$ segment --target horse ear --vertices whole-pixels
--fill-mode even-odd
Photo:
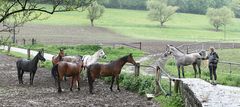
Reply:
[[[130,53],[129,56],[132,56],[132,53]]]

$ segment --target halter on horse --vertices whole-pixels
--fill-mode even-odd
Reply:
[[[19,84],[23,84],[23,78],[22,80],[24,72],[24,71],[26,72],[30,72],[30,85],[33,85],[33,80],[37,69],[37,65],[39,61],[39,60],[43,61],[47,60],[43,57],[42,53],[43,55],[42,51],[39,51],[37,55],[31,60],[21,59],[17,60],[16,64],[18,73],[18,76]]]
[[[112,80],[110,89],[112,92],[112,88],[114,81],[115,77],[116,78],[117,84],[117,88],[120,92],[119,85],[119,83],[118,78],[119,80],[119,75],[121,72],[122,67],[128,62],[134,64],[132,65],[136,65],[136,63],[133,58],[132,55],[133,54],[129,54],[114,61],[109,62],[111,63],[105,64],[100,64],[96,63],[91,65],[87,67],[87,71],[89,86],[89,90],[92,95],[93,91],[92,93],[93,87],[93,83],[97,77],[98,78],[100,76],[106,77],[107,76],[112,76]]]
[[[201,58],[202,58],[201,54],[197,53],[194,53],[186,54],[181,51],[177,48],[172,46],[173,45],[167,45],[167,51],[163,54],[166,56],[170,55],[171,54],[173,55],[176,61],[176,63],[178,71],[178,76],[180,79],[180,67],[182,70],[182,75],[184,79],[184,66],[193,65],[193,68],[195,72],[195,79],[196,77],[197,71],[196,66],[198,67],[199,75],[200,78],[201,76],[201,67],[200,69],[201,63]]]

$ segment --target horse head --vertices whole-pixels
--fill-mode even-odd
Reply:
[[[167,45],[166,48],[166,52],[165,50],[164,56],[167,57],[167,56],[172,54],[173,52],[172,46],[173,47],[172,45]]]
[[[103,58],[106,59],[106,55],[104,51],[102,50],[104,49],[99,49],[101,50],[97,51],[97,54],[99,58]]]
[[[134,64],[132,65],[136,65],[136,63],[134,59],[133,58],[132,54],[131,52],[128,56],[127,61],[128,62]]]
[[[46,61],[46,60],[43,56],[43,51],[39,51],[37,55],[37,58],[42,61]]]

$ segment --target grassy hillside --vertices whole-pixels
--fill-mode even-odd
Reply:
[[[95,21],[96,26],[108,28],[118,33],[125,35],[129,37],[138,39],[157,40],[163,40],[186,41],[216,41],[223,40],[224,36],[223,31],[219,32],[214,31],[212,26],[209,25],[207,17],[203,15],[199,15],[187,14],[179,13],[175,14],[169,22],[165,23],[165,28],[160,28],[158,22],[151,21],[147,19],[147,11],[128,10],[112,9],[106,9],[104,15],[100,19]],[[31,23],[38,24],[53,25],[66,26],[70,25],[83,26],[89,26],[90,24],[89,20],[86,17],[86,11],[82,12],[78,12],[73,12],[57,13],[51,16],[47,15],[43,17],[49,17],[49,19],[45,20],[31,22]],[[234,19],[232,23],[227,26],[227,41],[235,41],[240,42],[240,28],[239,30],[240,23],[240,19]]]

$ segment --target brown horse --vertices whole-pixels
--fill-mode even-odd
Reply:
[[[121,91],[120,90],[119,87],[119,83],[118,78],[119,80],[119,75],[121,72],[122,67],[128,62],[134,64],[132,65],[136,65],[136,63],[133,58],[132,55],[133,54],[128,54],[130,55],[127,55],[118,59],[119,60],[111,61],[110,63],[106,64],[100,64],[96,63],[91,65],[87,67],[87,71],[89,86],[89,90],[91,94],[93,94],[92,89],[93,91],[93,83],[97,77],[98,78],[100,76],[106,77],[107,76],[112,76],[112,80],[110,90],[113,91],[112,88],[114,81],[115,77],[116,78],[117,84],[117,90]]]
[[[51,70],[52,75],[56,81],[56,70],[57,66],[56,66],[61,60],[62,62],[64,55],[65,57],[64,50],[60,49],[60,51],[58,55],[52,57],[52,62],[53,66]]]
[[[57,75],[58,87],[58,92],[62,92],[60,84],[61,80],[62,82],[63,76],[72,77],[71,85],[70,90],[71,92],[72,90],[73,84],[76,80],[78,84],[77,83],[78,87],[78,90],[80,90],[79,81],[80,83],[80,74],[82,70],[83,66],[83,62],[82,60],[79,62],[75,63],[63,61],[61,61],[56,65],[57,67],[56,71]]]

